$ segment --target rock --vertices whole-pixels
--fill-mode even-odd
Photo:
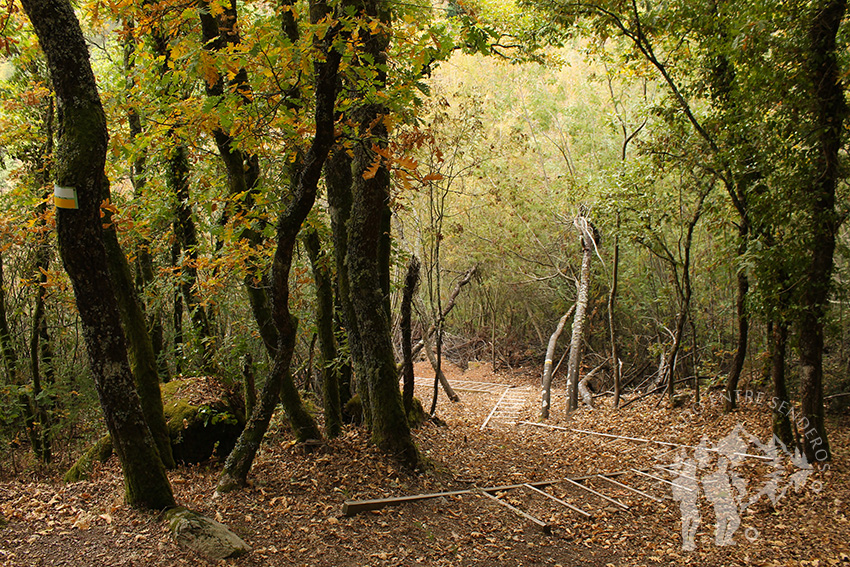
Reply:
[[[222,458],[226,457],[233,448],[244,425],[221,393],[208,391],[203,379],[193,379],[176,380],[162,386],[165,415],[175,461],[182,463],[197,463],[205,461],[215,454]],[[200,389],[207,390],[199,394]]]
[[[169,528],[178,544],[214,561],[240,556],[251,551],[251,547],[247,543],[221,523],[197,513],[182,507],[177,507],[166,511],[166,517]]]
[[[108,434],[103,437],[83,454],[78,460],[65,474],[64,479],[66,483],[76,482],[82,480],[86,480],[91,472],[94,462],[105,462],[112,454],[113,449],[110,435]]]

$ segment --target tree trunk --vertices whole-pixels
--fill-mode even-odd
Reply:
[[[104,170],[108,138],[105,118],[88,57],[88,48],[71,5],[65,0],[23,0],[23,5],[32,22],[46,56],[57,100],[60,122],[60,134],[56,154],[57,186],[66,189],[76,202],[76,209],[57,208],[56,217],[60,254],[72,284],[82,325],[92,373],[106,422],[124,470],[126,497],[130,505],[158,509],[172,507],[175,503],[155,442],[146,423],[132,377],[116,299],[112,288],[102,234],[101,203],[107,192]]]
[[[335,25],[316,46],[322,53],[314,64],[316,86],[315,93],[315,133],[310,147],[304,158],[294,185],[291,199],[278,219],[275,251],[272,267],[273,318],[279,337],[272,371],[266,381],[259,401],[235,447],[227,459],[217,487],[221,493],[246,485],[249,470],[267,428],[279,396],[298,440],[317,439],[322,437],[315,423],[303,407],[290,373],[290,364],[296,341],[297,320],[289,311],[289,278],[295,243],[302,224],[313,206],[322,169],[334,140],[334,110],[337,92],[338,72],[341,54],[331,46],[339,30]],[[310,5],[311,22],[317,22],[331,12],[323,1],[313,1]]]
[[[183,301],[199,343],[202,356],[202,369],[210,375],[219,374],[213,362],[216,340],[212,330],[206,309],[202,303],[197,286],[198,279],[197,275],[198,245],[197,230],[193,219],[189,188],[189,177],[190,171],[187,147],[172,133],[174,140],[168,159],[169,175],[169,184],[176,200],[173,223],[175,239],[180,245],[182,257],[178,259],[178,285],[183,297]]]
[[[402,395],[403,405],[406,415],[410,416],[413,410],[414,390],[414,373],[412,353],[412,341],[411,318],[413,298],[419,283],[420,262],[414,254],[409,260],[401,304],[401,319],[400,323],[402,338],[402,345],[403,359],[402,363],[403,373],[403,390]]]
[[[553,360],[555,353],[557,342],[561,335],[566,322],[577,306],[574,304],[560,319],[548,342],[542,378],[542,394],[541,419],[548,419],[550,415],[551,399],[551,387],[553,376]]]
[[[619,265],[619,214],[618,212],[617,223],[617,232],[615,236],[612,273],[612,281],[609,294],[608,307],[608,315],[612,370],[614,395],[613,403],[614,409],[619,408],[621,393],[621,367],[619,358],[615,320],[615,304],[617,296],[618,287]],[[623,152],[625,155],[625,146]]]
[[[33,432],[39,438],[37,443],[32,447],[36,450],[36,456],[42,463],[48,463],[52,460],[49,416],[45,401],[40,400],[43,391],[42,384],[42,369],[46,378],[52,375],[52,355],[50,347],[44,301],[47,279],[46,271],[49,266],[49,252],[46,247],[47,243],[42,241],[36,244],[38,248],[36,252],[35,271],[38,275],[38,283],[36,290],[35,307],[33,313],[33,325],[30,337],[30,363],[32,383],[32,404],[37,420],[37,430]],[[39,206],[40,211],[45,207]]]
[[[316,291],[316,322],[319,345],[322,357],[321,364],[321,382],[325,421],[325,433],[330,438],[336,437],[341,433],[342,419],[342,412],[339,388],[338,354],[334,334],[334,307],[332,277],[327,263],[328,257],[321,253],[321,244],[318,234],[313,228],[304,235],[303,241],[311,263]]]
[[[573,321],[567,372],[567,390],[569,398],[568,410],[572,411],[578,408],[578,384],[582,354],[585,316],[587,306],[590,282],[590,264],[595,244],[591,231],[588,227],[588,221],[582,217],[578,217],[575,222],[581,233],[582,251],[582,259],[575,313]]]
[[[768,336],[771,365],[769,369],[774,390],[774,397],[771,404],[772,408],[772,426],[773,434],[789,448],[795,443],[789,416],[792,410],[786,384],[785,363],[787,339],[787,323],[780,321],[768,323]]]
[[[227,208],[218,221],[223,227],[233,215],[249,217],[254,204],[261,172],[257,155],[238,149],[238,143],[230,133],[219,127],[213,130],[213,136],[227,173],[231,212]],[[278,340],[277,332],[272,319],[272,310],[264,282],[265,278],[259,267],[259,262],[249,262],[249,267],[243,281],[252,311],[268,354],[273,358]],[[208,4],[204,2],[199,14],[205,49],[215,52],[238,47],[242,42],[237,28],[238,16],[235,2],[224,4],[222,13],[217,17],[213,16]],[[219,74],[219,80],[205,85],[207,97],[220,98],[229,90],[239,94],[243,104],[250,104],[252,95],[247,71],[240,67],[235,75],[225,82],[223,73]],[[236,240],[257,250],[263,243],[262,233],[266,223],[261,220],[256,220],[238,230]],[[293,20],[290,41],[297,41],[298,32]]]
[[[369,407],[372,441],[411,469],[419,465],[419,453],[411,437],[399,390],[391,336],[390,322],[386,309],[382,264],[384,256],[385,220],[389,203],[390,178],[388,169],[381,163],[375,172],[372,167],[382,158],[371,149],[373,145],[385,148],[387,144],[386,124],[382,119],[389,111],[381,102],[363,101],[351,116],[358,126],[359,143],[354,147],[351,192],[351,209],[348,224],[348,245],[346,259],[350,288],[349,293],[360,338],[359,352],[352,350],[352,357],[360,358],[358,382],[365,382],[369,400],[362,399],[364,409]],[[389,37],[380,26],[374,30],[363,26],[358,29],[362,56],[370,61],[374,88],[378,91],[385,89]],[[389,16],[388,7],[377,0],[367,0],[360,4],[362,15],[387,23]]]
[[[339,304],[338,312],[346,333],[351,364],[355,366],[354,373],[356,378],[362,374],[356,367],[359,361],[353,354],[360,350],[360,340],[350,296],[350,287],[347,265],[345,259],[348,247],[348,231],[347,227],[351,206],[351,198],[350,187],[353,182],[351,169],[352,161],[346,150],[340,146],[332,150],[325,167],[325,177],[334,248],[334,256],[336,271],[336,298]],[[355,388],[360,395],[364,423],[368,423],[368,405],[362,403],[365,391],[360,393],[361,380],[357,380],[357,384],[352,384],[350,370],[347,383],[342,375],[340,386],[341,402],[343,406],[355,395]]]
[[[843,124],[847,113],[837,56],[836,37],[846,9],[846,0],[825,0],[816,3],[809,32],[809,44],[805,67],[813,87],[811,110],[816,148],[812,155],[814,172],[814,178],[804,195],[805,209],[811,216],[807,225],[810,241],[807,275],[801,298],[802,310],[798,324],[798,336],[801,368],[800,372],[803,449],[809,461],[826,461],[832,457],[824,422],[823,381],[824,321],[831,281],[836,235],[840,222],[835,206],[836,187],[841,174],[839,157],[842,147]]]
[[[463,287],[469,283],[478,270],[478,266],[476,265],[467,270],[461,278],[456,284],[445,305],[442,310],[442,318],[445,319],[454,307],[458,296]],[[412,358],[415,359],[420,353],[424,345],[425,339],[433,335],[436,329],[436,323],[431,323],[421,339],[412,347]],[[423,309],[419,309],[423,313],[427,313]]]
[[[725,412],[731,412],[737,405],[736,394],[740,377],[746,357],[748,338],[749,319],[746,310],[746,296],[750,287],[745,266],[739,266],[737,273],[737,295],[736,302],[738,333],[737,345],[735,354],[726,383]],[[740,259],[746,251],[747,243],[747,231],[743,224],[740,233],[741,243],[739,247],[738,256]]]
[[[146,421],[157,445],[161,459],[166,468],[174,468],[176,464],[172,456],[171,445],[163,409],[156,358],[147,328],[147,322],[136,296],[131,274],[127,260],[118,242],[115,227],[111,223],[112,214],[108,211],[104,211],[104,219],[103,240],[109,269],[127,344],[128,353],[134,380]]]
[[[427,358],[435,373],[435,377],[434,400],[437,396],[439,391],[439,386],[442,386],[448,398],[453,402],[459,402],[460,398],[450,384],[442,370],[431,344],[431,335],[426,332],[423,336],[419,343],[423,348]],[[417,296],[414,301],[422,318],[427,318],[427,309],[422,299]],[[411,361],[421,350],[417,351],[414,347],[411,351]],[[432,325],[428,328],[433,331],[436,325]],[[432,400],[432,407],[434,405]]]

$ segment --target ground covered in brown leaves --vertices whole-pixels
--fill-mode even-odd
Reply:
[[[441,395],[437,413],[448,425],[427,424],[416,431],[417,443],[431,464],[425,473],[413,474],[402,470],[371,446],[363,430],[350,426],[342,436],[309,455],[295,443],[283,424],[275,421],[251,473],[252,488],[218,497],[213,495],[219,468],[217,462],[170,472],[178,502],[225,523],[253,547],[253,553],[227,562],[235,566],[284,565],[351,566],[404,565],[548,565],[633,566],[676,565],[850,566],[850,472],[848,419],[831,421],[830,433],[835,457],[827,471],[801,469],[800,464],[785,458],[781,477],[773,476],[764,460],[742,457],[734,472],[748,483],[743,493],[750,499],[773,477],[778,488],[775,505],[763,496],[742,514],[731,545],[716,546],[713,504],[700,499],[700,521],[693,552],[682,549],[680,504],[671,498],[671,486],[633,472],[613,478],[659,499],[628,491],[597,477],[583,484],[623,504],[627,509],[564,481],[544,487],[552,495],[592,516],[588,517],[527,487],[501,492],[501,500],[551,525],[551,535],[475,488],[531,483],[634,469],[671,481],[677,460],[693,454],[692,450],[576,432],[576,429],[697,446],[704,434],[711,447],[738,427],[765,441],[769,428],[768,401],[754,398],[732,415],[723,415],[721,394],[710,394],[700,410],[691,404],[673,411],[656,405],[657,397],[647,398],[615,413],[608,398],[599,398],[596,410],[582,409],[566,417],[563,397],[554,396],[552,424],[562,430],[515,422],[537,422],[538,392],[536,373],[493,374],[486,366],[448,376],[459,388],[461,402],[452,404]],[[10,481],[0,483],[0,564],[12,566],[166,566],[205,564],[201,558],[176,546],[158,515],[136,511],[123,504],[121,471],[113,460],[98,469],[90,481],[71,484]],[[389,507],[348,517],[342,514],[344,502],[464,489],[467,493]],[[431,387],[417,382],[417,395],[427,403]],[[505,387],[484,387],[482,382],[512,385],[509,397]],[[431,376],[426,367],[417,366],[417,376]],[[492,411],[500,398],[503,408]],[[789,487],[795,478],[802,486]],[[755,444],[747,451],[758,455]]]

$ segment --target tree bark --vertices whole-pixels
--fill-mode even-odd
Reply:
[[[580,229],[582,246],[582,259],[575,313],[573,321],[567,372],[567,388],[569,399],[568,410],[572,411],[578,408],[578,384],[582,354],[585,316],[587,306],[590,282],[590,264],[595,244],[591,229],[589,229],[587,220],[579,216],[576,220],[576,226]]]
[[[153,438],[145,421],[140,402],[134,386],[116,299],[112,288],[102,234],[101,203],[106,193],[104,168],[108,137],[105,117],[88,57],[87,45],[70,3],[65,0],[24,0],[22,4],[34,27],[47,60],[57,100],[60,128],[56,156],[57,186],[75,189],[78,209],[57,209],[56,219],[60,253],[66,270],[71,280],[82,325],[92,373],[106,422],[124,470],[126,499],[133,506],[161,509],[174,506],[174,498]]]
[[[259,401],[235,447],[227,459],[217,487],[221,493],[246,485],[249,470],[267,428],[279,396],[298,440],[317,439],[322,437],[315,423],[303,407],[290,373],[290,364],[296,341],[297,320],[289,311],[289,278],[295,243],[302,224],[313,206],[323,165],[334,142],[334,112],[337,93],[338,72],[341,54],[331,46],[339,27],[333,26],[318,47],[322,54],[314,63],[316,87],[315,92],[315,133],[309,149],[303,159],[290,201],[278,219],[275,251],[272,267],[272,292],[273,318],[279,337],[273,368],[265,383]],[[331,12],[325,2],[313,0],[310,5],[310,18],[315,23]]]
[[[725,411],[730,412],[737,406],[736,393],[740,377],[746,357],[748,339],[749,319],[746,310],[746,298],[749,288],[749,280],[744,266],[739,266],[737,274],[737,294],[736,303],[738,334],[737,345],[735,354],[726,383]],[[746,252],[747,240],[747,230],[742,220],[742,227],[740,233],[741,243],[739,247],[739,259]]]
[[[542,379],[542,394],[541,419],[548,419],[550,415],[551,401],[551,387],[553,376],[554,358],[557,342],[561,335],[566,322],[570,315],[574,312],[576,305],[574,304],[560,319],[548,342],[545,358]]]
[[[342,424],[342,411],[339,387],[338,355],[334,333],[334,307],[332,277],[327,264],[328,257],[321,253],[321,243],[316,229],[310,229],[305,234],[303,240],[312,268],[316,292],[316,322],[319,345],[322,357],[321,364],[321,383],[325,422],[325,433],[330,439],[340,435]]]
[[[406,274],[401,305],[401,319],[400,323],[402,338],[402,347],[403,359],[402,363],[403,375],[403,390],[402,395],[403,405],[406,415],[410,415],[413,409],[414,391],[414,373],[412,351],[412,338],[411,319],[413,298],[419,282],[420,262],[414,254],[409,261]]]
[[[801,300],[802,313],[798,323],[800,362],[800,373],[803,450],[810,462],[831,460],[831,453],[824,421],[823,382],[824,320],[830,288],[837,231],[840,224],[839,215],[835,208],[836,187],[841,174],[839,157],[842,147],[842,133],[847,112],[837,55],[836,39],[846,8],[846,0],[825,0],[815,3],[808,39],[809,43],[805,67],[812,86],[812,115],[817,150],[811,154],[814,170],[812,183],[804,195],[806,209],[810,216],[807,226],[810,241],[807,277]]]

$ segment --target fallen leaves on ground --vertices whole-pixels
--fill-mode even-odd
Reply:
[[[614,412],[607,397],[599,399],[597,410],[581,409],[567,416],[564,397],[553,396],[553,417],[547,423],[570,431],[495,421],[480,429],[499,398],[498,392],[485,392],[459,388],[461,403],[451,403],[441,394],[437,413],[448,426],[426,424],[415,432],[419,447],[430,463],[427,472],[415,474],[404,470],[370,444],[366,432],[354,426],[310,454],[297,444],[277,416],[253,466],[250,488],[217,497],[214,492],[220,464],[183,467],[169,473],[178,502],[227,525],[255,549],[250,555],[227,562],[235,566],[286,565],[335,566],[423,565],[552,566],[632,567],[662,565],[850,566],[850,482],[848,421],[831,423],[830,434],[835,457],[828,471],[813,474],[821,489],[790,490],[775,507],[764,500],[746,510],[732,546],[715,546],[713,510],[704,502],[694,551],[682,550],[680,506],[660,484],[633,474],[627,484],[663,499],[660,503],[593,478],[584,484],[628,506],[627,510],[564,482],[544,487],[553,496],[593,515],[588,518],[527,488],[503,491],[502,500],[552,525],[552,535],[545,535],[531,523],[473,489],[477,488],[549,481],[601,472],[653,468],[664,449],[657,445],[577,433],[577,429],[697,446],[704,434],[715,443],[739,424],[762,440],[769,438],[769,407],[753,400],[732,414],[723,414],[720,393],[705,394],[704,406],[668,410],[653,396]],[[158,514],[134,510],[123,504],[121,470],[114,458],[96,470],[91,480],[67,485],[16,480],[0,483],[0,517],[7,522],[0,530],[0,564],[11,566],[160,566],[199,565],[200,558],[177,547]],[[485,364],[464,373],[449,366],[448,380],[531,386],[519,420],[537,422],[537,371],[493,374]],[[341,514],[344,501],[468,489],[468,493],[419,501],[347,517]],[[753,484],[761,472],[755,464],[740,468]],[[431,387],[417,383],[417,396],[430,402]],[[433,376],[425,365],[417,365],[417,376]]]

